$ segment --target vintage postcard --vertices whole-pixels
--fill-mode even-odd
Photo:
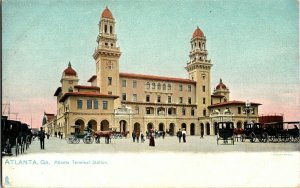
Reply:
[[[299,141],[300,107],[299,46],[299,2],[295,0],[285,1],[251,0],[237,1],[233,0],[143,1],[111,1],[83,0],[79,1],[31,0],[25,1],[7,0],[2,2],[2,63],[1,174],[2,187],[187,187],[300,187]]]

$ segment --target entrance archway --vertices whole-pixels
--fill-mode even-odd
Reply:
[[[80,119],[78,119],[77,121],[76,119],[75,125],[79,127],[75,127],[75,131],[74,129],[75,133],[83,133],[84,129],[84,121]]]
[[[93,129],[95,131],[97,131],[97,122],[94,120],[90,120],[88,123],[88,128]]]
[[[182,130],[185,129],[186,131],[186,124],[184,123],[181,124],[181,128]]]
[[[214,122],[214,134],[217,135],[218,125],[218,123],[216,122]]]
[[[210,135],[210,124],[208,123],[206,123],[206,134],[209,135]]]
[[[164,131],[164,125],[165,124],[161,123],[159,125],[159,131]]]
[[[243,122],[239,121],[237,123],[237,128],[242,128],[242,123]]]
[[[173,136],[175,131],[175,124],[174,123],[170,123],[169,128],[169,135]]]
[[[136,132],[140,132],[141,131],[140,126],[140,124],[139,123],[135,123],[134,126],[134,131]]]
[[[152,128],[153,130],[153,124],[152,123],[148,123],[147,125],[147,129],[148,133]]]
[[[190,135],[195,135],[195,124],[193,123],[191,124],[190,125]]]
[[[121,120],[119,123],[119,128],[120,132],[126,132],[127,130],[127,122],[125,120]]]
[[[103,120],[102,122],[101,120],[100,129],[102,131],[108,131],[109,129],[109,122],[107,120]]]

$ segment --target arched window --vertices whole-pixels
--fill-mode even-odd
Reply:
[[[163,90],[166,90],[166,84],[163,84]]]
[[[155,89],[156,84],[154,83],[152,83],[152,89]]]
[[[198,46],[199,44],[199,48],[201,48],[201,43],[199,42]]]
[[[146,89],[150,89],[150,83],[148,81],[146,84]]]
[[[161,88],[161,84],[159,82],[157,85],[157,89],[160,90]]]
[[[104,25],[104,32],[107,33],[107,25]]]
[[[168,84],[168,90],[171,90],[171,84]]]
[[[110,26],[110,34],[114,33],[113,32],[113,28],[114,27]]]
[[[68,90],[69,92],[73,92],[73,88],[71,86]]]

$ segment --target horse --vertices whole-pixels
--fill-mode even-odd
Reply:
[[[235,128],[234,131],[234,135],[236,139],[237,142],[239,138],[242,139],[242,135],[244,134],[244,130],[241,128]]]
[[[96,142],[96,143],[100,143],[100,138],[103,137],[105,138],[105,143],[107,144],[111,143],[111,137],[113,133],[114,132],[110,130],[108,131],[93,131],[93,134],[95,138]]]
[[[125,131],[121,132],[122,136],[126,138],[127,138],[127,136],[129,133],[129,131]]]

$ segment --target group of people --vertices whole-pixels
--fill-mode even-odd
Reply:
[[[133,142],[137,141],[138,144],[139,142],[140,136],[141,138],[141,142],[143,143],[145,141],[144,136],[144,134],[139,132],[140,131],[133,131],[132,134]]]
[[[182,130],[180,128],[177,133],[178,140],[179,138],[179,143],[181,143],[181,138],[182,138],[184,143],[186,143],[186,131],[184,127]]]

